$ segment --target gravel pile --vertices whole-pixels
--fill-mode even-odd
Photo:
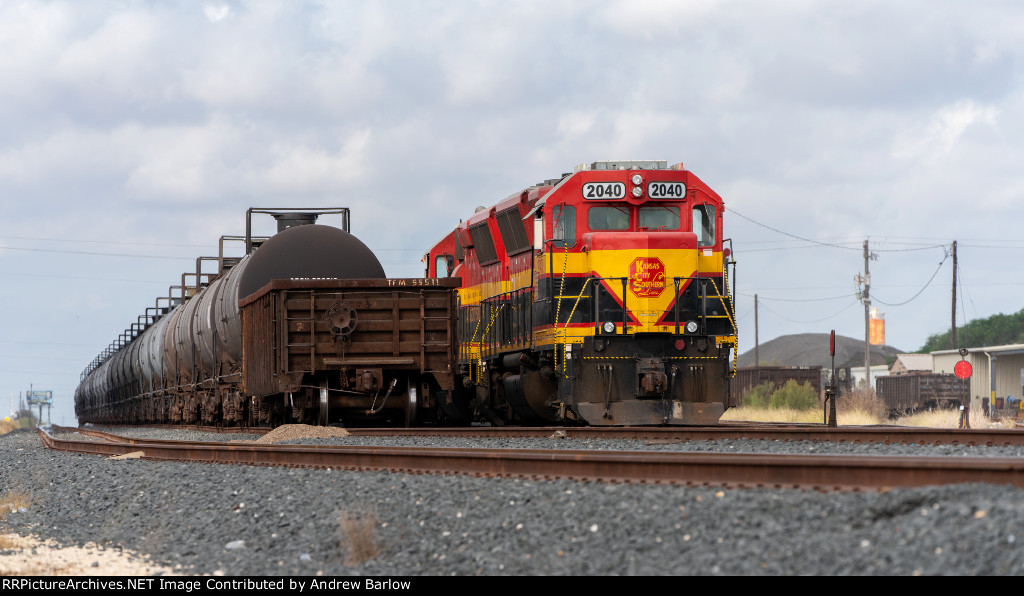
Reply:
[[[474,575],[1006,575],[1024,575],[1024,524],[1024,490],[981,484],[857,493],[821,493],[793,490],[696,488],[537,481],[156,462],[61,453],[44,449],[33,433],[21,431],[0,436],[0,504],[10,491],[31,495],[31,505],[3,517],[0,527],[23,535],[32,534],[68,545],[97,544],[143,552],[153,561],[184,574],[341,576]],[[553,439],[518,440],[504,446],[752,452],[1024,456],[1021,448],[883,446],[801,442],[727,441],[648,445],[640,441],[593,441]],[[501,446],[498,440],[445,441],[409,437],[387,440],[387,444],[447,446]],[[349,437],[291,439],[287,442],[329,441],[335,444],[384,444],[384,439]],[[196,433],[204,440],[257,440],[257,436]],[[149,430],[147,436],[173,438],[164,431]]]

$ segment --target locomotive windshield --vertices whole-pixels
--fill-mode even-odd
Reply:
[[[588,211],[588,227],[592,230],[604,230],[623,231],[632,229],[630,207],[626,205],[615,205],[611,206],[591,206]],[[678,230],[681,226],[680,210],[678,206],[668,206],[657,205],[639,207],[637,211],[638,222],[637,227],[642,230]]]
[[[630,226],[630,215],[628,206],[617,206],[594,206],[589,208],[588,213],[588,227],[592,230],[628,230]]]
[[[680,228],[680,209],[676,206],[645,206],[638,209],[638,224],[641,229],[649,229],[676,230]]]

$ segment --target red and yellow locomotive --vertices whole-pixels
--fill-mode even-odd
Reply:
[[[595,425],[715,424],[728,406],[728,384],[733,371],[737,338],[733,301],[727,285],[731,252],[722,233],[723,200],[693,173],[662,161],[620,161],[583,164],[573,173],[531,187],[488,208],[479,208],[426,254],[426,277],[458,277],[458,366],[463,382],[458,389],[439,399],[439,405],[449,419],[488,418],[494,423],[584,423]]]

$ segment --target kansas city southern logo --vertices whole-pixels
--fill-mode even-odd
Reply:
[[[630,263],[629,286],[632,293],[638,297],[645,298],[659,297],[666,288],[666,269],[664,264],[659,258],[649,257],[638,257]]]

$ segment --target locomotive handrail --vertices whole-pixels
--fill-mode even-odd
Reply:
[[[508,319],[502,318],[498,326],[494,327],[498,312],[502,310],[505,305],[511,305],[510,311],[517,310],[517,301],[521,301],[522,297],[530,297],[533,292],[533,286],[523,286],[519,288],[491,296],[481,300],[479,304],[481,316],[481,320],[486,317],[485,308],[490,315],[490,321],[481,336],[481,356],[484,352],[484,344],[486,344],[489,353],[496,351],[500,352],[503,344],[511,346],[517,343],[529,343],[532,339],[532,320],[519,320],[519,328],[527,330],[525,334],[520,330],[516,335],[510,327],[514,324],[511,314]],[[477,327],[474,331],[471,341],[475,340],[479,325],[479,319]],[[498,335],[496,339],[491,332],[493,326]],[[510,323],[508,327],[502,325],[506,320]],[[491,311],[496,306],[496,310]],[[521,313],[524,309],[519,309]]]

